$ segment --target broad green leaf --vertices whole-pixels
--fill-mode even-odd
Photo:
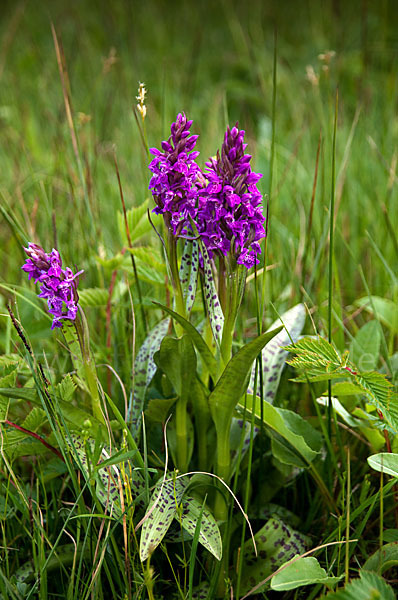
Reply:
[[[240,593],[243,595],[247,593],[255,586],[271,575],[275,571],[285,563],[298,554],[305,552],[307,540],[303,535],[291,528],[280,520],[272,517],[255,535],[258,556],[256,556],[251,539],[247,540],[244,545],[242,555],[243,564],[241,586]],[[255,592],[257,593],[266,590],[269,586],[269,581]]]
[[[153,552],[163,539],[167,531],[175,516],[182,499],[187,484],[180,479],[169,479],[164,482],[161,479],[156,485],[150,500],[141,531],[140,544],[140,557],[141,561],[145,561]]]
[[[380,347],[382,335],[380,324],[375,319],[363,325],[356,335],[350,346],[350,357],[353,363],[356,364],[361,371],[370,371],[376,368],[379,360]]]
[[[309,466],[319,453],[321,442],[320,434],[315,430],[297,414],[285,409],[280,409],[264,401],[263,406],[263,420],[273,438],[273,448],[277,455],[278,460],[286,464],[292,465],[300,468]],[[261,416],[261,400],[256,396],[255,403],[255,414],[257,422],[260,422]],[[251,403],[248,397],[246,410],[251,413]],[[244,400],[240,400],[240,406],[244,406]]]
[[[394,477],[398,477],[398,454],[392,453],[380,453],[371,456],[367,458],[368,463],[371,467],[377,471],[385,473]]]
[[[154,327],[145,340],[136,357],[134,365],[134,389],[128,412],[128,421],[131,425],[131,432],[133,436],[137,436],[140,428],[146,393],[148,387],[155,373],[157,368],[153,358],[154,354],[158,351],[162,340],[168,331],[169,319],[164,319]]]
[[[79,292],[79,304],[83,307],[95,307],[106,306],[108,302],[109,298],[109,291],[105,289],[101,288],[86,288]]]
[[[331,592],[326,596],[322,596],[321,600],[396,600],[396,596],[391,586],[388,585],[384,579],[375,573],[362,570],[360,572],[360,579],[354,579],[341,590]]]
[[[308,585],[319,583],[329,586],[336,585],[344,575],[338,577],[328,576],[326,570],[321,567],[317,559],[313,557],[295,558],[291,562],[284,566],[282,570],[271,578],[271,589],[278,591],[285,591]]]
[[[296,342],[304,326],[305,318],[305,308],[303,304],[298,304],[283,314],[280,319],[278,318],[267,331],[271,331],[280,326],[285,327],[262,349],[263,389],[263,397],[266,401],[272,402],[276,394],[282,372],[285,365],[286,359],[289,353],[284,347],[291,342]],[[255,372],[255,364],[252,370],[248,393],[252,395],[253,391]],[[259,386],[257,388],[257,395],[260,395]]]
[[[351,427],[358,427],[366,425],[366,422],[356,418],[351,415],[344,407],[337,398],[332,397],[331,399],[333,408],[339,416],[341,416],[344,421]],[[329,400],[328,396],[322,396],[317,398],[317,402],[323,406],[328,406]]]
[[[217,363],[211,351],[200,334],[192,324],[177,313],[164,305],[157,302],[153,302],[173,317],[184,329],[191,339],[200,354],[202,359],[213,379],[215,380],[217,375]]]
[[[199,263],[199,250],[197,240],[185,240],[184,249],[181,259],[179,274],[187,314],[189,315],[195,300]]]
[[[222,554],[222,543],[219,529],[215,519],[210,511],[205,506],[203,510],[199,536],[199,542],[220,561]],[[202,510],[202,503],[192,496],[184,496],[181,505],[181,512],[175,515],[175,519],[181,523],[182,527],[188,531],[193,536],[195,532],[196,523]]]
[[[398,542],[398,529],[387,529],[383,531],[383,540],[386,542]]]
[[[369,571],[374,571],[381,575],[389,569],[398,565],[398,540],[384,545],[368,558],[363,566],[363,569]]]
[[[342,381],[344,382],[339,382],[332,384],[332,395],[339,396],[356,395],[363,394],[363,391],[361,387],[350,381]],[[327,388],[323,393],[324,396],[327,395]]]
[[[230,424],[233,412],[240,399],[245,392],[247,386],[247,382],[253,362],[262,349],[273,337],[279,333],[281,327],[270,332],[266,332],[245,345],[233,356],[226,366],[222,374],[209,398],[209,404],[213,419],[217,430],[229,431]]]
[[[370,297],[364,297],[359,299],[354,303],[359,306],[363,307],[377,319],[379,319],[382,323],[390,328],[393,334],[398,332],[398,312],[396,303],[389,299],[377,296],[372,296]]]
[[[211,264],[207,250],[204,244],[201,242],[201,252],[204,264],[203,266],[204,276],[205,300],[211,327],[214,338],[217,344],[221,344],[222,335],[224,323],[224,317],[223,313],[214,282]]]
[[[151,399],[148,401],[148,405],[145,411],[145,417],[151,421],[159,423],[164,423],[169,415],[172,407],[176,401],[177,397],[164,399],[164,398],[158,399],[160,398]]]
[[[159,351],[155,357],[155,361],[166,375],[172,384],[178,396],[181,398],[187,399],[191,386],[192,380],[195,376],[196,372],[196,355],[190,337],[185,333],[181,338],[177,338],[166,336],[161,342]]]

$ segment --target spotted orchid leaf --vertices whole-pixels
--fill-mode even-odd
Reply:
[[[303,535],[280,520],[275,518],[271,518],[266,523],[255,535],[255,537],[258,555],[256,556],[251,540],[248,540],[244,543],[242,556],[243,564],[241,586],[240,591],[242,595],[247,593],[265,579],[266,579],[278,568],[298,554],[302,554],[306,550],[307,540]],[[260,593],[269,587],[269,580],[263,585],[255,590]]]
[[[199,262],[199,254],[198,243],[194,240],[186,240],[183,254],[181,258],[181,264],[179,273],[182,289],[183,297],[185,301],[185,305],[187,314],[190,313],[195,300]]]
[[[85,440],[80,436],[73,434],[67,440],[71,450],[86,480],[88,481],[93,478],[96,480],[96,494],[101,503],[108,508],[109,513],[112,509],[112,514],[115,518],[119,518],[123,514],[121,499],[121,491],[125,488],[127,484],[131,492],[131,498],[136,506],[143,508],[143,499],[145,488],[142,476],[137,470],[131,468],[130,462],[126,460],[126,453],[119,453],[114,447],[112,451],[108,446],[103,446],[100,451],[96,465],[92,464],[91,457],[87,457],[87,448],[93,456],[95,449],[95,441],[92,439]],[[128,506],[128,502],[124,490],[123,492],[124,496],[123,501],[125,511]],[[112,465],[111,456],[116,463],[118,453],[120,455],[120,462]],[[100,466],[103,461],[105,463],[103,467]]]
[[[222,333],[224,324],[224,317],[216,289],[213,277],[210,259],[206,247],[201,243],[201,249],[204,265],[203,267],[204,271],[205,299],[207,309],[211,327],[214,338],[217,344],[221,344]]]
[[[164,319],[154,327],[145,340],[136,357],[134,365],[134,388],[128,412],[128,417],[127,421],[131,424],[131,432],[134,438],[137,436],[140,428],[146,393],[148,387],[156,371],[157,367],[153,358],[154,354],[159,350],[161,342],[167,332],[169,323],[169,319]]]
[[[219,529],[214,517],[210,511],[205,506],[202,511],[202,504],[195,498],[191,496],[185,496],[182,501],[182,512],[175,515],[175,519],[179,521],[184,529],[194,536],[195,532],[196,524],[201,513],[202,512],[201,524],[199,534],[199,542],[220,561],[222,554],[222,543]]]
[[[251,423],[234,417],[232,420],[230,432],[230,441],[231,463],[231,474],[234,473],[239,461],[242,460],[250,446],[251,430]],[[259,429],[256,425],[253,429],[253,439],[257,436]]]
[[[284,347],[288,344],[297,341],[304,326],[305,318],[305,308],[303,304],[298,304],[283,314],[280,319],[278,318],[267,331],[271,331],[278,326],[284,325],[284,328],[266,345],[262,351],[263,391],[263,399],[272,403],[275,397],[285,363],[289,353]],[[255,369],[254,364],[247,393],[252,394],[254,389]],[[260,395],[259,385],[257,385],[257,395]]]
[[[145,561],[153,552],[163,539],[167,532],[176,514],[186,488],[187,484],[184,480],[178,479],[167,479],[166,481],[160,480],[156,485],[150,500],[146,514],[142,526],[140,542],[140,557],[141,561]]]

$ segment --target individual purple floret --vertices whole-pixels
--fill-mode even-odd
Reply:
[[[62,261],[57,250],[53,249],[49,255],[39,246],[30,242],[28,248],[24,248],[28,258],[22,268],[27,273],[30,279],[34,279],[35,283],[41,284],[39,297],[47,299],[49,313],[54,317],[51,329],[62,326],[62,319],[75,320],[78,308],[78,295],[77,291],[78,277],[83,271],[74,274],[70,268],[62,269]]]
[[[163,152],[153,147],[150,151],[155,157],[150,163],[149,168],[153,174],[149,186],[157,205],[153,212],[157,214],[163,214],[166,225],[177,236],[188,231],[184,228],[189,222],[189,217],[195,218],[198,189],[197,178],[201,176],[201,171],[195,161],[200,152],[193,151],[198,137],[197,135],[190,135],[189,129],[193,121],[188,121],[184,113],[180,113],[171,127],[171,135],[167,141],[163,141],[161,145]]]
[[[214,253],[225,255],[232,252],[238,263],[249,268],[259,263],[257,256],[261,251],[258,241],[265,237],[264,223],[265,219],[262,210],[262,197],[256,185],[262,175],[251,171],[250,162],[251,156],[243,152],[247,145],[243,142],[245,132],[236,126],[231,129],[227,128],[221,150],[217,152],[216,158],[211,158],[206,164],[204,175],[208,182],[199,193],[198,210],[195,219],[199,233],[209,252],[210,256]]]

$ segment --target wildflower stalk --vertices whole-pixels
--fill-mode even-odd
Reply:
[[[89,338],[89,332],[86,318],[80,306],[80,311],[78,316],[74,323],[80,347],[85,380],[91,399],[91,404],[93,416],[101,422],[104,422],[104,418],[102,412],[100,398],[98,390],[98,379],[94,360],[90,349]]]

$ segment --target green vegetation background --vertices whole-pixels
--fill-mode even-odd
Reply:
[[[170,124],[180,110],[194,120],[194,132],[200,134],[199,146],[203,163],[219,147],[226,124],[238,123],[248,132],[249,150],[254,156],[256,169],[264,174],[260,190],[269,193],[269,159],[270,151],[274,33],[277,29],[277,80],[276,153],[270,209],[269,262],[279,264],[270,277],[270,298],[276,300],[284,293],[299,297],[301,280],[300,265],[311,200],[319,133],[322,141],[305,289],[311,302],[320,306],[327,296],[326,228],[330,193],[331,142],[335,95],[339,88],[337,167],[336,260],[344,306],[366,292],[357,267],[362,264],[371,293],[383,296],[391,294],[397,247],[395,232],[398,216],[395,167],[398,129],[397,106],[397,12],[395,2],[261,2],[173,2],[159,1],[137,2],[3,2],[0,29],[0,185],[1,203],[11,206],[29,236],[50,247],[57,241],[65,261],[86,269],[84,286],[98,285],[96,270],[91,268],[93,255],[103,252],[110,256],[121,248],[115,214],[121,207],[112,154],[115,146],[127,205],[139,205],[147,195],[149,174],[132,110],[139,80],[145,82],[148,90],[147,130],[150,147],[167,138]],[[52,22],[62,43],[69,77],[73,115],[78,136],[89,202],[84,201],[67,122],[51,27]],[[0,224],[1,277],[7,282],[21,282],[22,245],[4,220]],[[311,65],[319,82],[308,80],[307,66]],[[329,64],[318,55],[334,50]]]

